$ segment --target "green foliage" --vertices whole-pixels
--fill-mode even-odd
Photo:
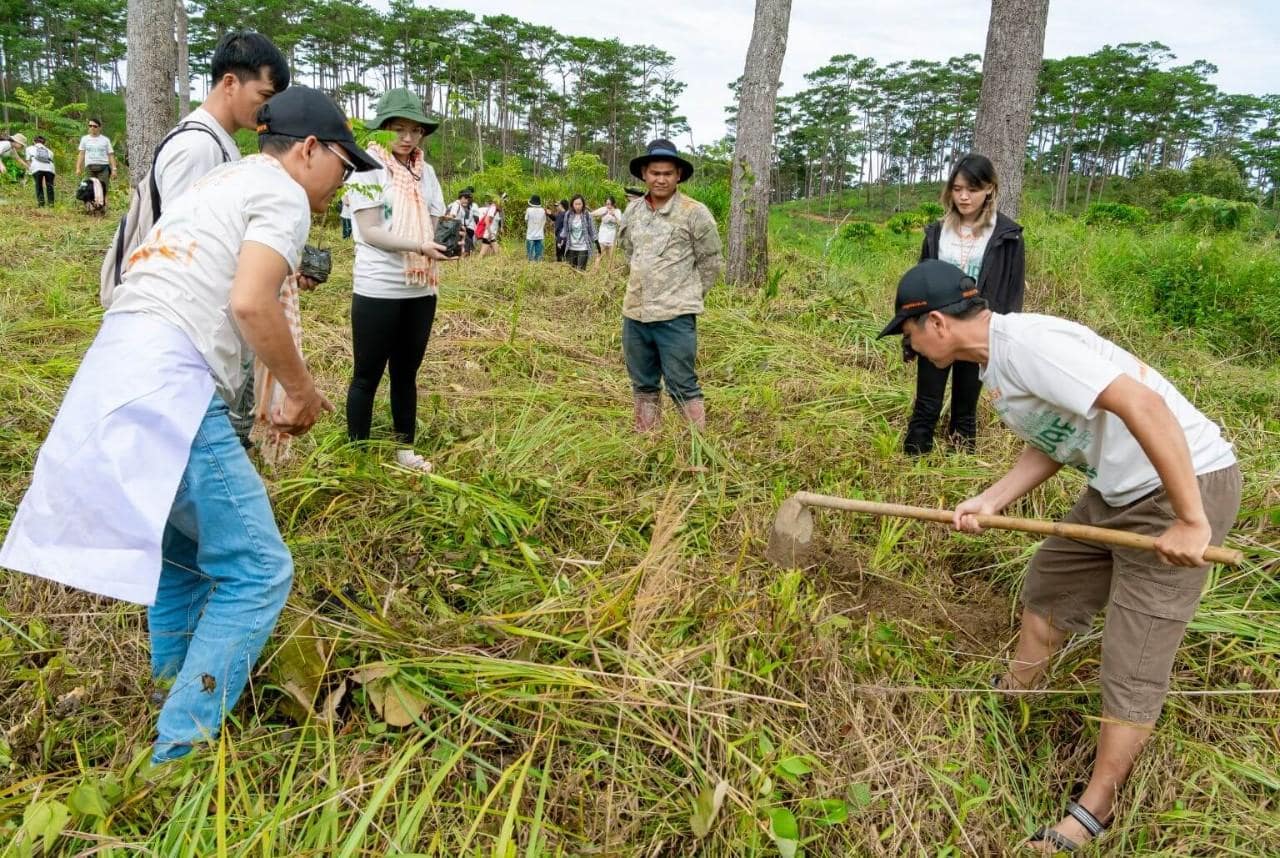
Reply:
[[[944,209],[942,205],[935,201],[926,201],[921,203],[917,206],[917,210],[931,222],[941,219],[944,213]]]
[[[1141,207],[1112,202],[1100,202],[1091,204],[1084,216],[1084,221],[1091,225],[1101,225],[1108,224],[1128,226],[1139,226],[1147,222],[1150,213]]]
[[[852,220],[842,226],[840,232],[841,239],[847,242],[856,243],[864,243],[878,236],[878,229],[874,223],[862,220]]]
[[[1245,200],[1251,197],[1243,174],[1238,164],[1230,158],[1219,156],[1213,157],[1199,157],[1192,159],[1187,169],[1187,191],[1196,194],[1230,200]]]
[[[892,232],[901,235],[913,233],[921,229],[933,220],[921,212],[901,212],[890,217],[885,223],[885,227]]]
[[[1177,206],[1177,218],[1189,228],[1194,230],[1214,232],[1240,231],[1248,228],[1257,213],[1257,206],[1252,203],[1236,200],[1230,200],[1207,196],[1192,195],[1188,197]]]
[[[697,176],[692,180],[680,186],[682,192],[706,205],[723,231],[727,228],[730,208],[730,189],[728,179],[712,180]]]

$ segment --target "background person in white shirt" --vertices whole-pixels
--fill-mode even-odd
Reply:
[[[91,118],[88,123],[88,133],[80,138],[75,171],[77,176],[84,174],[97,178],[101,182],[105,201],[109,185],[109,181],[118,174],[118,166],[111,140],[102,133],[102,124],[99,118]]]
[[[154,678],[173,682],[159,716],[153,762],[172,759],[217,736],[227,714],[235,704],[288,596],[293,572],[292,559],[277,529],[265,488],[230,426],[226,398],[240,386],[244,351],[251,347],[286,392],[270,418],[279,432],[302,435],[332,406],[318,389],[297,347],[279,296],[282,281],[297,266],[310,226],[310,212],[322,212],[352,170],[377,166],[357,147],[343,112],[325,94],[296,86],[263,107],[258,116],[260,154],[216,168],[170,206],[134,255],[95,341],[81,363],[38,457],[30,489],[21,503],[0,552],[0,565],[108,596],[147,604]]]
[[[47,146],[44,136],[36,136],[33,145],[27,148],[29,171],[34,179],[37,207],[53,206],[55,202],[55,175],[54,152]]]
[[[541,261],[543,254],[543,246],[547,221],[547,215],[542,206],[540,195],[532,195],[525,213],[526,227],[526,255],[527,261]]]
[[[623,213],[616,205],[616,198],[611,195],[606,197],[606,204],[592,212],[593,216],[599,219],[599,226],[597,232],[597,242],[599,246],[600,253],[595,262],[597,266],[603,261],[606,267],[611,267],[613,253],[617,235],[623,221]]]
[[[1022,591],[1023,612],[1016,651],[998,688],[1033,688],[1070,633],[1089,633],[1096,614],[1105,609],[1101,661],[1102,718],[1094,767],[1085,792],[1067,806],[1067,817],[1031,837],[1041,851],[1072,850],[1103,831],[1113,815],[1114,800],[1154,727],[1167,693],[1174,656],[1200,600],[1209,565],[1204,559],[1205,548],[1226,538],[1240,507],[1241,477],[1232,448],[1219,429],[1152,367],[1080,324],[1043,314],[992,314],[972,278],[950,263],[928,259],[909,271],[900,282],[895,303],[897,314],[880,336],[903,334],[904,345],[940,368],[962,359],[976,363],[1002,422],[1027,443],[1012,470],[984,491],[955,507],[955,528],[980,533],[975,515],[999,513],[1068,465],[1084,473],[1090,486],[1064,520],[1155,536],[1156,552],[1116,548],[1050,536],[1031,559]]]
[[[18,133],[0,141],[0,170],[7,170],[10,161],[14,162],[24,171],[29,171],[28,162],[22,158],[22,152],[26,149],[27,141],[25,135]],[[20,178],[21,172],[17,176]]]
[[[353,214],[356,251],[353,278],[352,324],[353,372],[346,403],[348,434],[353,441],[370,438],[374,398],[384,372],[389,372],[392,423],[399,449],[395,457],[402,466],[428,472],[432,465],[415,451],[417,407],[417,375],[425,354],[435,314],[440,265],[446,249],[434,242],[436,219],[446,211],[440,184],[421,147],[425,137],[439,126],[423,112],[421,100],[407,89],[393,89],[380,98],[372,128],[394,133],[396,139],[387,147],[374,143],[369,148],[370,160],[383,164],[380,169],[353,175],[345,195]]]
[[[160,147],[147,182],[153,181],[159,198],[148,201],[159,211],[190,189],[194,182],[222,163],[238,160],[241,155],[233,135],[240,130],[256,129],[258,111],[272,96],[288,88],[290,75],[286,59],[270,39],[253,31],[235,31],[224,36],[216,46],[211,61],[212,84],[206,100],[174,127]],[[232,424],[243,445],[249,446],[249,435],[253,425],[254,383],[252,372],[253,354],[246,355],[245,382],[230,402]],[[145,181],[133,193],[141,194]]]

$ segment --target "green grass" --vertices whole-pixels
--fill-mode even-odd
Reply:
[[[863,248],[831,239],[838,223],[775,212],[776,297],[716,288],[701,324],[701,369],[709,401],[709,432],[694,438],[671,416],[658,437],[633,437],[619,338],[620,279],[503,257],[448,269],[421,383],[420,449],[437,467],[425,478],[392,467],[388,448],[353,449],[335,416],[297,444],[295,460],[265,475],[298,569],[293,594],[260,670],[219,746],[158,774],[141,765],[152,727],[144,612],[11,573],[0,576],[0,841],[11,855],[47,832],[52,854],[380,856],[772,855],[794,835],[807,856],[1000,854],[1061,812],[1066,795],[1086,778],[1097,729],[1098,633],[1075,640],[1053,667],[1047,692],[1005,701],[982,690],[1013,639],[1016,592],[1033,542],[1011,532],[961,537],[924,524],[820,513],[825,560],[807,573],[774,570],[761,557],[776,504],[797,489],[946,506],[975,493],[1012,461],[1019,446],[986,410],[979,452],[908,461],[898,451],[914,376],[890,344],[874,341],[898,276],[918,252],[919,236],[885,234]],[[1273,854],[1280,850],[1280,675],[1276,562],[1280,554],[1280,371],[1224,352],[1199,334],[1170,330],[1107,280],[1119,254],[1141,254],[1151,240],[1029,214],[1028,305],[1091,323],[1164,370],[1235,439],[1246,477],[1244,508],[1231,543],[1251,554],[1245,567],[1217,571],[1177,661],[1167,712],[1124,794],[1105,850],[1117,854]],[[0,234],[0,529],[11,519],[43,437],[98,321],[96,267],[113,223],[41,209],[10,193]],[[351,250],[329,226],[314,236],[335,248],[335,278],[305,300],[305,351],[324,388],[340,404],[350,368],[348,319]],[[1014,514],[1061,516],[1081,486],[1066,476],[1035,491]],[[294,691],[336,717],[306,719]],[[378,402],[375,432],[389,435],[386,398]]]

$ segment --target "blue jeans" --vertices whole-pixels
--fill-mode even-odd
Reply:
[[[528,261],[541,261],[543,256],[543,239],[526,239],[526,255]]]
[[[667,392],[677,404],[704,397],[695,370],[696,349],[696,314],[686,314],[669,320],[643,323],[624,316],[622,336],[623,353],[634,393],[657,393],[660,389],[660,382],[665,381]]]
[[[148,611],[154,678],[174,681],[158,718],[158,737],[152,754],[155,763],[189,754],[194,744],[214,738],[245,687],[250,672],[275,625],[290,589],[293,571],[292,559],[279,533],[264,486],[232,428],[226,404],[216,393],[195,436],[163,536],[163,563],[155,604]]]

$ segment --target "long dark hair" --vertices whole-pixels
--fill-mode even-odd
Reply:
[[[959,215],[955,208],[952,198],[952,189],[957,179],[962,178],[972,187],[989,191],[978,219],[980,224],[985,225],[993,221],[999,189],[998,177],[993,163],[985,155],[970,153],[957,160],[950,172],[940,198],[944,211],[944,218],[953,227],[959,224]]]
[[[576,194],[570,200],[569,210],[570,214],[578,214],[574,211],[573,204],[578,201],[582,201],[583,205],[582,214],[587,214],[587,206],[584,195]]]

